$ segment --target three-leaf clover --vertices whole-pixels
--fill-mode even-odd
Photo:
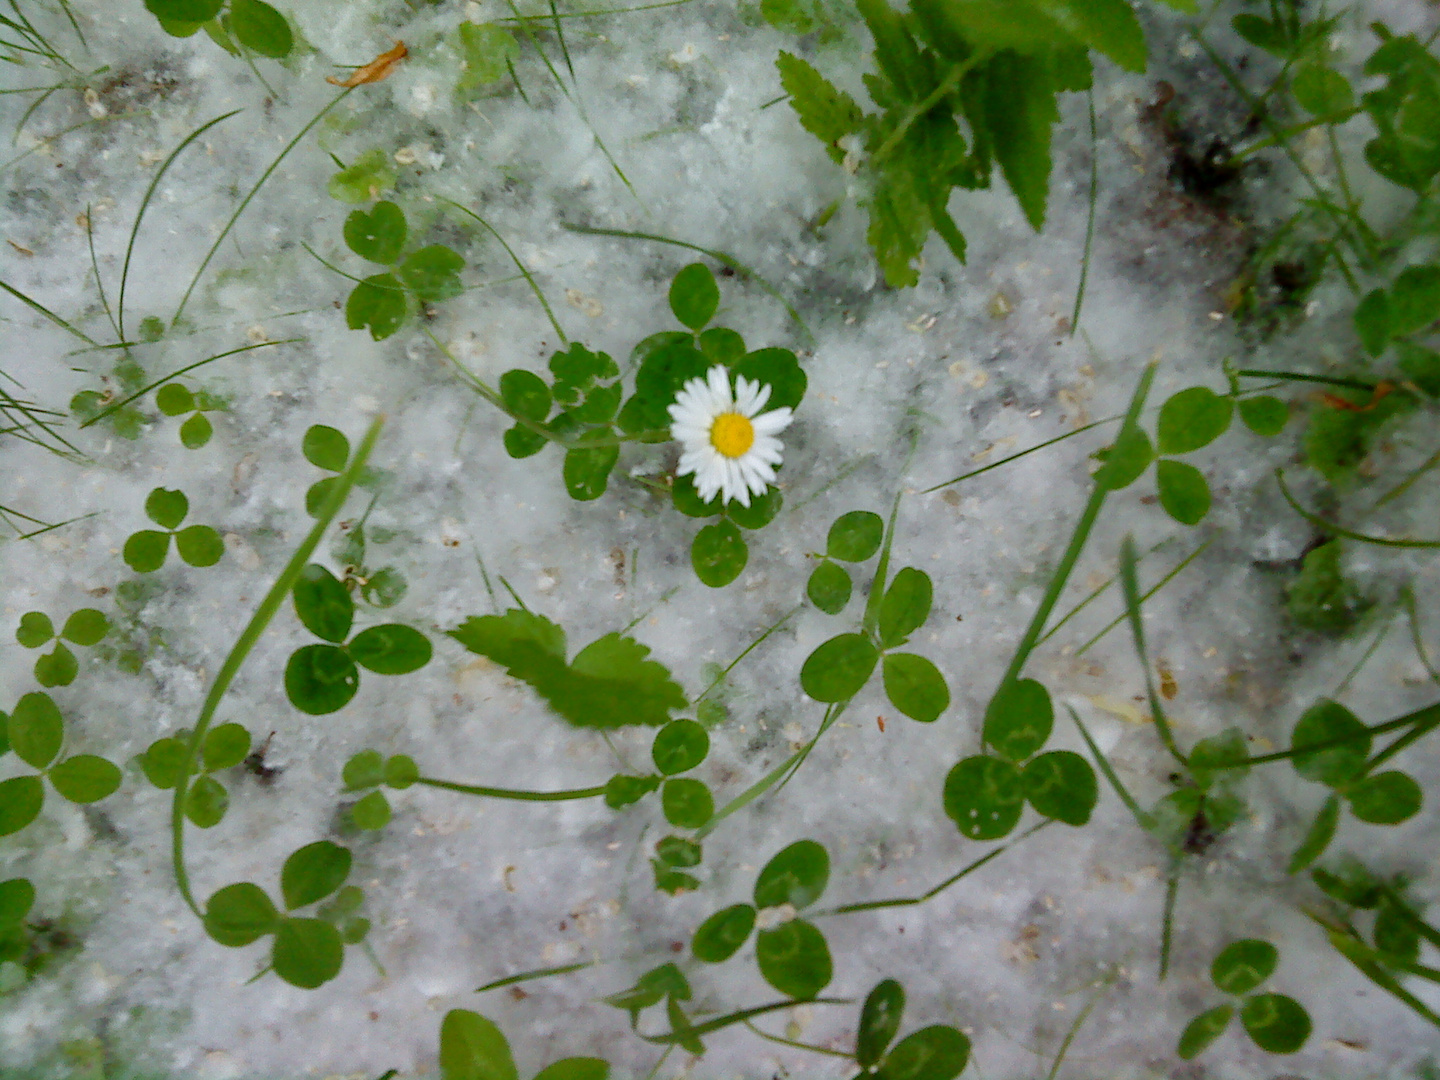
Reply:
[[[793,999],[814,999],[831,981],[834,966],[825,938],[813,924],[794,915],[815,902],[825,892],[831,864],[825,847],[809,839],[794,842],[773,856],[760,871],[753,890],[753,903],[739,903],[716,912],[699,925],[690,944],[695,958],[710,963],[721,963],[734,955],[749,938],[762,911],[779,921],[760,929],[756,937],[756,959],[762,977],[777,990]]]
[[[223,819],[229,807],[229,795],[223,784],[212,774],[241,765],[249,755],[252,741],[249,731],[241,724],[229,722],[207,730],[191,772],[199,777],[187,787],[184,811],[187,818],[199,828],[212,828]],[[179,782],[189,753],[188,732],[154,741],[140,757],[140,767],[149,781],[162,790],[174,789]]]
[[[849,700],[861,691],[880,664],[887,697],[902,714],[922,722],[933,722],[949,707],[950,695],[944,677],[931,661],[913,652],[897,651],[930,616],[933,598],[931,578],[913,566],[900,569],[887,584],[883,578],[889,561],[886,547],[872,588],[879,593],[867,607],[861,631],[837,635],[818,646],[804,662],[800,675],[801,686],[812,699],[831,704]],[[839,562],[866,562],[881,550],[885,529],[883,518],[870,511],[849,511],[835,520],[828,533],[825,555],[810,577],[806,592],[812,603],[829,614],[837,614],[847,606],[853,588],[850,574]]]
[[[1278,964],[1279,952],[1271,943],[1257,939],[1242,939],[1229,944],[1216,957],[1211,968],[1211,980],[1220,991],[1237,998],[1242,1025],[1256,1045],[1269,1053],[1284,1054],[1298,1052],[1307,1040],[1312,1027],[1309,1015],[1301,1004],[1283,993],[1250,994],[1272,975]],[[1236,1003],[1225,1003],[1205,1011],[1194,1018],[1181,1035],[1177,1050],[1180,1057],[1189,1060],[1199,1055],[1225,1031],[1236,1011]]]
[[[172,537],[180,558],[193,567],[208,567],[218,562],[224,553],[224,543],[219,533],[207,525],[193,525],[179,529],[189,512],[189,501],[182,491],[156,487],[147,496],[144,509],[151,521],[160,526],[160,530],[141,530],[128,537],[122,550],[125,563],[138,573],[148,573],[159,569],[166,562]]]
[[[905,994],[902,986],[894,979],[884,979],[872,989],[863,1004],[856,1035],[855,1058],[862,1070],[860,1077],[873,1077],[879,1080],[953,1080],[964,1071],[970,1054],[970,1040],[962,1033],[949,1025],[931,1025],[910,1034],[886,1052],[899,1029],[905,1006]]]
[[[457,252],[441,244],[429,245],[403,255],[409,230],[404,213],[398,205],[388,200],[378,202],[371,211],[355,210],[347,217],[343,231],[345,242],[357,256],[390,268],[385,272],[367,277],[354,287],[345,305],[347,326],[353,330],[368,329],[373,340],[380,341],[394,334],[403,325],[411,309],[410,296],[422,305],[451,299],[464,291],[458,276],[466,262]]]
[[[42,777],[64,798],[77,804],[88,804],[105,798],[119,788],[122,777],[120,769],[107,759],[91,754],[78,754],[60,758],[65,736],[63,717],[52,698],[43,692],[32,692],[21,697],[4,723],[7,745],[21,761],[40,771],[38,775],[22,775],[0,782],[0,836],[9,835],[23,829],[37,818],[43,805],[45,790]]]
[[[204,413],[211,411],[218,411],[224,406],[205,391],[193,392],[180,382],[169,382],[162,386],[156,393],[156,405],[165,416],[172,417],[190,414],[180,427],[179,436],[182,444],[188,449],[199,449],[209,442],[213,434],[213,425]]]
[[[376,750],[366,749],[352,756],[343,767],[342,778],[347,792],[368,792],[349,808],[352,823],[358,828],[366,830],[379,830],[390,821],[392,809],[384,793],[377,789],[383,785],[400,791],[413,785],[419,777],[418,766],[409,755],[395,755],[385,758]]]
[[[324,839],[299,848],[284,861],[280,883],[285,913],[277,909],[267,892],[249,881],[224,886],[208,898],[203,919],[206,932],[222,946],[241,947],[273,934],[270,965],[278,976],[299,988],[312,989],[334,978],[342,969],[345,944],[358,944],[368,933],[369,921],[352,915],[363,899],[363,890],[353,886],[342,888],[352,866],[351,851]],[[290,913],[334,895],[335,899],[307,918]]]
[[[318,564],[308,564],[302,571],[292,591],[296,613],[304,626],[326,643],[304,646],[292,654],[286,666],[284,680],[287,697],[296,708],[311,715],[329,714],[343,708],[359,689],[358,665],[380,675],[398,675],[413,672],[429,662],[433,649],[427,637],[411,627],[395,623],[372,626],[350,637],[355,605],[349,591],[329,570]]]
[[[16,631],[16,639],[24,648],[37,649],[53,640],[55,644],[51,651],[37,658],[33,669],[36,679],[43,687],[69,686],[78,675],[78,661],[66,642],[84,647],[96,645],[111,631],[110,622],[103,613],[94,608],[83,608],[71,614],[57,635],[49,615],[35,611],[23,613]]]

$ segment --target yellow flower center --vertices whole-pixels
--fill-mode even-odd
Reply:
[[[754,429],[750,420],[739,413],[727,412],[718,416],[713,423],[710,434],[712,444],[719,453],[728,458],[737,458],[745,454],[753,445],[755,437]]]

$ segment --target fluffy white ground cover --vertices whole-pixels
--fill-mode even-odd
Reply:
[[[951,764],[979,748],[978,721],[1087,494],[1087,456],[1106,441],[1102,429],[938,492],[924,488],[1122,409],[1146,362],[1161,360],[1153,401],[1198,381],[1222,390],[1221,358],[1253,359],[1222,305],[1250,237],[1292,204],[1298,186],[1280,171],[1247,177],[1245,223],[1179,195],[1167,178],[1169,151],[1147,108],[1167,78],[1193,117],[1236,107],[1169,16],[1147,14],[1154,62],[1145,78],[1099,67],[1099,200],[1082,335],[1068,332],[1084,242],[1090,147],[1084,97],[1070,95],[1056,145],[1049,225],[1036,237],[1003,187],[951,203],[972,252],[966,267],[933,242],[918,288],[882,288],[852,198],[822,231],[809,224],[847,183],[782,102],[773,57],[796,41],[711,0],[576,24],[569,39],[583,116],[528,51],[517,66],[527,93],[455,94],[457,20],[503,17],[500,5],[295,0],[288,8],[309,49],[264,79],[204,39],[167,39],[139,4],[77,4],[98,95],[61,94],[21,131],[0,216],[5,280],[99,337],[105,329],[80,217],[87,212],[111,303],[132,217],[159,161],[196,125],[237,107],[166,175],[140,233],[126,310],[166,318],[240,196],[334,92],[322,78],[406,39],[413,53],[387,81],[355,91],[284,162],[245,213],[190,304],[191,330],[133,350],[150,378],[239,344],[298,338],[206,366],[196,382],[227,402],[207,448],[183,450],[173,420],[155,416],[135,442],[98,427],[70,434],[90,460],[76,465],[10,439],[0,445],[4,503],[50,520],[93,515],[35,540],[0,546],[6,638],[23,611],[101,606],[146,646],[139,675],[84,654],[78,682],[57,692],[75,747],[128,763],[121,792],[88,811],[51,799],[39,823],[0,844],[0,875],[33,878],[40,912],[71,921],[84,949],[0,1002],[0,1065],[57,1067],[59,1046],[98,1037],[115,1067],[206,1078],[433,1074],[439,1017],[453,1006],[482,1011],[507,1032],[525,1076],[565,1053],[607,1057],[619,1076],[645,1076],[658,1057],[600,997],[673,957],[706,914],[747,897],[757,868],[787,842],[810,836],[830,849],[832,903],[918,893],[982,853],[941,813],[940,787]],[[1321,795],[1280,765],[1248,781],[1250,814],[1183,879],[1170,979],[1155,979],[1166,858],[1106,788],[1089,827],[1052,826],[924,906],[821,920],[837,964],[831,994],[858,999],[883,976],[899,978],[909,994],[906,1028],[949,1022],[974,1038],[973,1076],[1043,1076],[1099,979],[1110,981],[1066,1058],[1068,1076],[1408,1076],[1437,1046],[1434,1029],[1360,979],[1304,915],[1284,867]],[[555,450],[516,462],[500,446],[506,419],[472,393],[414,324],[381,344],[346,328],[338,305],[350,287],[302,248],[363,274],[340,240],[347,207],[325,194],[334,166],[377,146],[393,159],[412,224],[465,255],[467,286],[514,276],[495,239],[437,210],[441,195],[480,211],[536,276],[570,337],[622,359],[642,336],[673,327],[667,284],[693,251],[564,231],[561,222],[651,232],[726,251],[779,286],[815,333],[813,341],[754,283],[723,276],[721,321],[758,345],[799,350],[811,390],[785,437],[784,513],[751,541],[751,562],[736,584],[714,591],[694,579],[687,552],[696,525],[626,478],[674,468],[675,444],[628,449],[605,497],[583,505],[566,497]],[[566,629],[572,648],[629,624],[692,695],[797,602],[831,519],[850,508],[884,512],[902,491],[895,559],[932,575],[937,606],[917,645],[948,677],[954,704],[930,727],[899,717],[872,683],[788,786],[729,818],[706,842],[701,891],[671,897],[653,891],[647,851],[665,828],[653,800],[617,814],[595,800],[549,806],[480,800],[417,787],[392,795],[396,818],[377,835],[345,831],[339,768],[359,748],[411,754],[430,777],[540,789],[597,785],[624,763],[645,769],[650,732],[577,732],[547,711],[532,692],[440,635],[469,615],[493,611],[480,566]],[[290,651],[312,640],[287,607],[262,639],[217,717],[244,723],[283,771],[270,787],[236,774],[226,821],[187,839],[198,894],[239,879],[273,887],[286,853],[327,835],[353,848],[381,972],[353,948],[338,980],[308,993],[256,975],[264,952],[216,946],[182,904],[169,869],[169,794],[150,787],[132,761],[152,740],[193,724],[206,688],[252,610],[308,527],[302,494],[320,474],[300,457],[301,434],[321,422],[358,436],[378,413],[388,418],[372,464],[391,476],[367,523],[410,590],[391,616],[423,628],[437,644],[431,666],[404,678],[368,677],[342,713],[309,718],[286,702],[280,676]],[[1334,687],[1368,643],[1299,637],[1285,625],[1273,563],[1298,556],[1310,531],[1280,506],[1268,476],[1294,449],[1236,430],[1200,460],[1219,497],[1201,530],[1175,527],[1144,482],[1111,500],[1061,611],[1110,576],[1125,532],[1145,549],[1175,534],[1144,566],[1151,579],[1209,538],[1204,555],[1145,607],[1152,650],[1175,674],[1174,726],[1186,743],[1238,723],[1261,746],[1283,746],[1298,711]],[[812,735],[822,715],[796,678],[805,655],[850,623],[805,607],[733,670],[701,777],[727,801]],[[1123,627],[1075,655],[1119,610],[1111,592],[1046,643],[1030,670],[1083,716],[1144,804],[1167,792],[1169,763],[1144,715],[1140,670]],[[1231,1031],[1197,1066],[1180,1067],[1173,1045],[1187,1019],[1216,1000],[1206,970],[1219,946],[1242,935],[1275,941],[1283,958],[1273,985],[1306,1003],[1316,1034],[1295,1059],[1272,1059]],[[440,305],[428,325],[462,362],[491,383],[510,367],[541,369],[558,342],[526,285],[509,280]],[[168,564],[128,616],[116,611],[122,547],[153,487],[181,488],[228,548],[212,570]],[[77,390],[103,389],[113,362],[7,298],[3,366],[34,400],[62,407]],[[661,1077],[845,1077],[849,1066],[728,1028],[701,1059],[672,1054]],[[1400,632],[1378,650],[1343,698],[1363,718],[1385,720],[1433,697]],[[1335,844],[1434,891],[1435,816],[1428,811],[1393,831],[1346,822]],[[1268,345],[1264,367],[1344,355],[1350,344],[1345,296],[1323,289],[1297,333]],[[691,966],[695,1009],[723,1011],[772,998],[745,953],[721,967]],[[857,1008],[812,1006],[761,1024],[812,1043],[848,1048]],[[1367,3],[1346,17],[1340,45],[1360,42],[1368,18],[1426,32],[1434,14],[1421,3]],[[815,63],[857,91],[868,40],[858,24]],[[597,967],[475,997],[475,986],[516,971],[594,958]],[[4,706],[31,688],[33,655],[12,642],[0,650]],[[1434,562],[1356,552],[1359,575],[1434,574]],[[1438,778],[1424,748],[1403,761],[1424,785]],[[1050,745],[1084,751],[1067,719]],[[11,131],[28,98],[0,98]],[[40,138],[101,115],[106,120],[50,142]],[[627,189],[596,145],[598,133],[631,183]]]

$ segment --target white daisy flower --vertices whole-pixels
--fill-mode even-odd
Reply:
[[[782,461],[782,444],[775,436],[792,422],[792,410],[787,407],[760,413],[770,396],[771,387],[739,376],[733,394],[727,369],[718,365],[710,368],[705,378],[688,379],[668,410],[672,420],[671,435],[684,445],[677,474],[693,474],[699,497],[708,502],[720,493],[724,501],[736,500],[748,508],[752,496],[762,496],[776,477],[775,469]]]

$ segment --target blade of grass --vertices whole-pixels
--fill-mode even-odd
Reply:
[[[1147,696],[1156,727],[1165,746],[1181,766],[1188,765],[1188,759],[1176,743],[1156,687],[1149,660],[1141,613],[1141,601],[1136,575],[1136,558],[1133,539],[1128,533],[1122,543],[1120,559],[1120,574],[1127,615],[1136,652],[1142,667]]]
[[[783,305],[789,315],[800,327],[809,341],[815,342],[814,335],[797,310],[774,285],[756,271],[724,252],[657,234],[625,230],[591,227],[562,222],[561,226],[568,231],[582,234],[641,240],[671,245],[704,254],[746,278],[752,280]]]
[[[1094,421],[1074,430],[1052,438],[946,481],[921,490],[918,494],[927,494],[981,475],[992,470],[1103,425],[1125,420],[1123,415],[1116,415]]]
[[[1014,839],[1003,844],[968,864],[959,871],[918,896],[845,904],[824,911],[814,912],[811,917],[816,918],[896,907],[918,906],[944,891],[1021,842],[1053,823],[1053,819],[1045,819]]]
[[[1206,540],[1189,555],[1183,559],[1153,586],[1141,595],[1141,603],[1147,601],[1173,580],[1189,566],[1191,562],[1207,549],[1214,541],[1213,537]],[[1126,614],[1122,612],[1075,651],[1074,656],[1080,656],[1104,637],[1126,619]]]
[[[1066,708],[1102,773],[1140,826],[1146,832],[1154,833],[1156,826],[1154,816],[1143,810],[1121,781],[1106,757],[1101,751],[1074,709],[1067,704]]]
[[[106,295],[102,278],[99,272],[93,237],[93,222],[91,205],[87,204],[84,219],[92,273],[102,307],[118,339],[123,339],[124,336],[119,327]]]
[[[1276,468],[1275,473],[1282,496],[1296,513],[1310,523],[1336,536],[1385,547],[1427,549],[1440,549],[1440,540],[1402,539],[1383,537],[1363,533],[1337,525],[1303,507],[1294,496],[1285,481],[1283,468]]]
[[[588,788],[540,792],[483,786],[446,781],[420,776],[414,782],[430,787],[478,796],[519,801],[544,802],[567,801],[601,796],[607,790],[604,784]]]
[[[724,681],[729,674],[743,659],[803,608],[803,603],[796,605],[765,630],[725,667],[705,689],[691,701],[689,707],[693,709]]]
[[[568,345],[570,340],[560,325],[547,299],[532,275],[498,231],[474,211],[455,201],[441,196],[440,201],[447,203],[472,218],[487,230],[502,246],[520,273],[529,285],[562,343]]]
[[[54,323],[90,345],[100,347],[94,340],[46,307],[4,281],[0,279],[0,287]]]
[[[526,971],[492,981],[476,988],[474,994],[517,984],[523,982],[577,971],[594,965],[596,961],[586,961]]]
[[[251,344],[216,354],[176,370],[148,384],[120,401],[110,404],[103,410],[80,425],[82,429],[91,425],[122,408],[169,381],[208,364],[235,355],[263,348],[304,341],[304,338],[290,338]]]
[[[192,278],[170,323],[172,327],[177,324],[204,272],[238,220],[269,178],[309,131],[333,108],[346,98],[355,87],[348,87],[343,89],[328,103],[291,139],[263,173],[239,204],[210,248]]]
[[[1078,329],[1091,260],[1098,193],[1098,138],[1093,86],[1087,90],[1088,113],[1091,156],[1086,230],[1080,276],[1072,312],[1069,336],[1073,337]]]
[[[750,1031],[760,1037],[774,1043],[812,1052],[853,1061],[856,1055],[847,1052],[798,1041],[779,1036],[764,1031],[746,1019],[743,1024]]]
[[[195,772],[203,739],[224,695],[271,620],[278,612],[330,524],[340,511],[351,489],[360,476],[380,434],[385,419],[382,414],[373,421],[357,447],[345,471],[339,475],[319,510],[314,524],[261,601],[219,670],[207,694],[188,740],[185,760],[179,774],[171,809],[171,852],[173,869],[181,896],[193,913],[203,921],[204,915],[194,897],[184,859],[185,810],[191,774]]]
[[[216,117],[192,131],[165,159],[147,187],[137,210],[132,226],[123,261],[117,300],[117,337],[124,339],[124,314],[126,289],[133,252],[142,220],[152,200],[160,182],[170,167],[183,151],[208,130],[244,110],[237,109]]]
[[[735,1011],[689,1027],[684,1033],[669,1032],[653,1036],[640,1033],[640,1037],[654,1044],[677,1044],[684,1039],[701,1036],[770,1012],[802,1005],[806,1006],[819,1004],[838,1005],[849,1005],[854,1003],[851,999],[817,997],[801,1000],[789,999]]]

